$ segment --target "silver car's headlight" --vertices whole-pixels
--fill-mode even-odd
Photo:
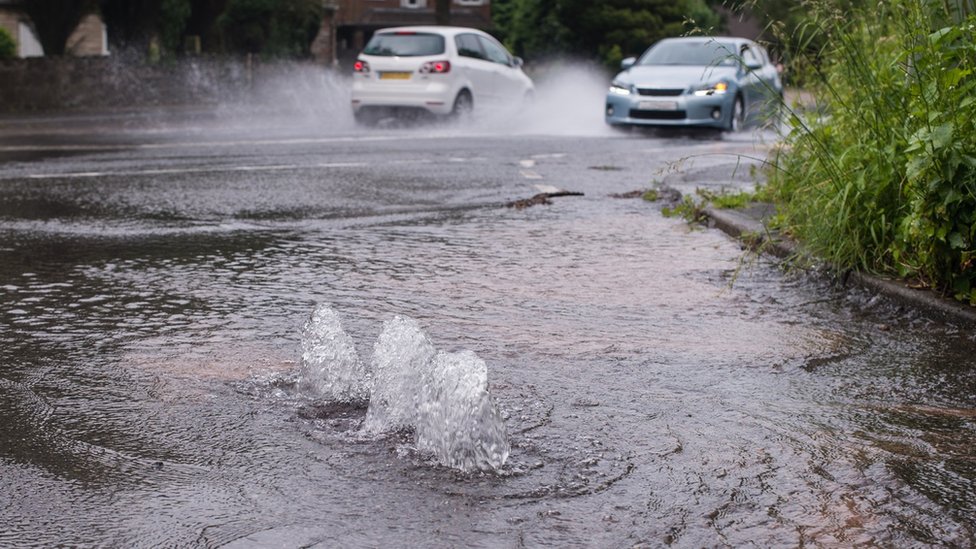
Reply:
[[[631,95],[631,86],[627,84],[617,81],[613,81],[610,86],[609,91],[611,94],[620,95]]]
[[[693,92],[695,96],[701,96],[722,95],[726,93],[729,87],[728,83],[724,81],[721,81],[716,83],[705,85],[700,87]]]

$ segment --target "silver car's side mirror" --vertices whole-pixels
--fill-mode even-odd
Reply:
[[[627,57],[621,61],[620,67],[623,70],[629,69],[631,67],[636,63],[636,57]]]
[[[517,68],[522,68],[524,64],[524,60],[520,57],[514,57],[512,60],[512,67]]]

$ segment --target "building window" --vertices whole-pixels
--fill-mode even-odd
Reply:
[[[425,8],[427,4],[427,0],[401,0],[401,6],[407,8]]]

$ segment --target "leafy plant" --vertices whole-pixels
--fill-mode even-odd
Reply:
[[[854,9],[847,13],[824,8],[813,21],[824,47],[810,63],[815,77],[810,82],[825,112],[791,113],[791,130],[769,173],[769,189],[780,206],[786,228],[809,249],[841,269],[853,268],[914,278],[976,303],[976,224],[976,135],[973,73],[976,54],[973,43],[976,20],[957,7],[918,0],[895,0],[873,6],[871,11]]]
[[[702,223],[708,219],[702,204],[689,195],[685,195],[677,204],[672,207],[668,207],[662,208],[662,214],[666,217],[681,217],[692,223]]]
[[[698,188],[695,192],[695,196],[682,195],[676,204],[663,208],[662,212],[665,217],[681,216],[690,222],[701,222],[706,221],[708,217],[704,211],[710,206],[721,209],[732,209],[743,208],[756,201],[763,200],[762,189],[752,193],[747,191],[727,192],[723,191],[719,192]],[[650,189],[642,195],[643,200],[656,201],[661,199],[662,191],[658,189]],[[676,194],[673,190],[667,189],[664,194],[669,195]]]
[[[706,202],[715,207],[721,209],[733,209],[742,208],[755,201],[757,197],[755,193],[745,191],[735,192],[721,192],[717,193],[698,189],[698,194],[704,198]]]
[[[14,58],[17,54],[17,47],[13,38],[7,30],[3,28],[0,28],[0,59],[7,59]]]
[[[918,276],[950,291],[958,298],[976,304],[976,148],[976,80],[973,75],[976,68],[976,17],[971,17],[961,24],[945,27],[920,38],[909,52],[913,102],[906,128],[908,143],[904,150],[906,186],[910,209],[899,225],[899,240],[892,250],[903,274]]]

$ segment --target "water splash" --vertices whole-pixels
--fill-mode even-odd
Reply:
[[[386,321],[374,347],[371,372],[367,372],[357,354],[351,337],[343,330],[337,312],[325,305],[319,305],[305,324],[302,337],[303,357],[299,386],[302,390],[334,402],[369,402],[362,429],[366,434],[377,435],[392,431],[413,430],[418,450],[429,453],[443,465],[464,471],[498,469],[504,465],[510,452],[505,423],[488,391],[487,366],[472,350],[455,353],[438,352],[415,319],[398,316]]]
[[[374,347],[372,389],[365,424],[366,431],[377,433],[415,426],[422,393],[421,389],[430,373],[431,366],[436,350],[416,321],[408,317],[396,316],[384,323],[384,327]]]
[[[505,425],[487,390],[487,365],[472,350],[455,353],[439,352],[433,361],[422,391],[423,395],[419,408],[416,429],[418,449],[432,452],[441,464],[462,470],[485,469],[497,469],[505,463],[510,452]]]
[[[358,356],[352,338],[343,330],[340,319],[335,310],[326,305],[318,305],[304,325],[302,333],[302,356],[299,386],[301,390],[334,402],[349,403],[366,402],[369,397],[369,377],[367,369]]]

